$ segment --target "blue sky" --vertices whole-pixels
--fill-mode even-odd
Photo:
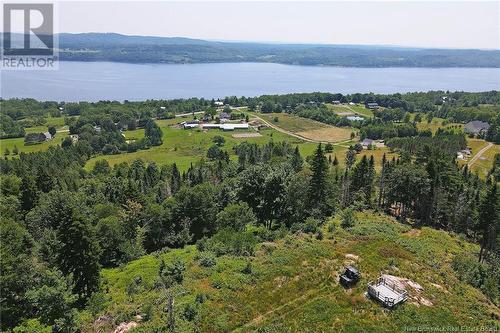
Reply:
[[[393,45],[425,47],[500,49],[500,1],[483,2],[423,1],[418,2],[400,1],[389,1],[385,2],[371,1],[364,2],[358,1],[287,2],[283,1],[274,2],[254,1],[243,2],[229,1],[220,2],[124,1],[65,1],[59,3],[59,32],[113,32],[136,35],[175,36],[217,40],[341,44]]]

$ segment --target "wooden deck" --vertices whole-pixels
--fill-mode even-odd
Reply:
[[[383,304],[383,305],[391,308],[399,303],[404,302],[407,298],[407,293],[406,291],[396,287],[395,285],[380,277],[376,282],[370,282],[368,285],[368,294]]]

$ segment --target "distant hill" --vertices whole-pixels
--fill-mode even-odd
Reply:
[[[60,56],[61,60],[84,61],[106,61],[136,63],[210,63],[233,62],[262,62],[288,64],[354,67],[500,67],[500,50],[448,49],[431,49],[357,45],[286,44],[227,42],[222,42],[176,37],[131,36],[112,33],[89,33],[73,34],[63,33],[59,35]]]

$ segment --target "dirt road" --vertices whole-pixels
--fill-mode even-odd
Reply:
[[[469,167],[471,167],[482,155],[483,154],[494,145],[490,142],[489,142],[487,146],[483,148],[469,161],[468,166]]]
[[[307,142],[318,143],[324,143],[322,144],[330,143],[334,145],[337,145],[342,146],[342,144],[351,141],[350,139],[348,140],[343,141],[339,142],[332,142],[322,141],[310,139],[292,132],[286,130],[269,122],[255,114],[251,114],[258,119],[264,123],[268,126],[280,132],[299,139],[303,140]]]

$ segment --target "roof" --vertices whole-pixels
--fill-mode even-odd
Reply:
[[[350,266],[350,265],[346,267],[346,270],[348,270],[356,274],[360,274],[359,273],[358,269],[353,266]]]
[[[464,131],[467,133],[478,133],[482,131],[486,131],[489,129],[490,125],[486,122],[481,121],[477,120],[474,120],[464,125]]]
[[[359,116],[348,116],[346,117],[348,120],[355,121],[360,121],[364,120],[364,118]]]
[[[370,103],[366,103],[366,105],[371,106],[378,106],[378,103],[372,102],[368,102]]]
[[[224,112],[221,113],[219,118],[229,118],[230,116],[228,113]]]
[[[369,145],[374,143],[374,140],[367,138],[366,138],[362,141],[362,145]]]

